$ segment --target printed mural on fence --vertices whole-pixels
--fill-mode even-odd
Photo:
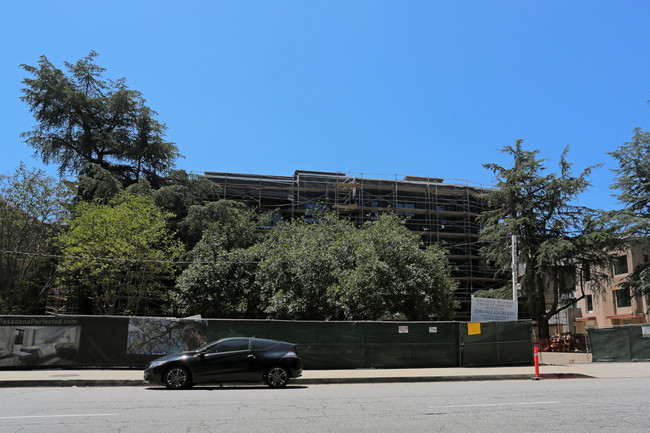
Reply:
[[[44,366],[53,365],[74,365],[78,354],[81,334],[81,328],[77,324],[77,320],[73,319],[49,318],[0,318],[0,367]]]

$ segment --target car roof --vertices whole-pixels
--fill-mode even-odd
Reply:
[[[285,341],[272,339],[268,339],[255,337],[228,337],[217,340],[214,343],[225,341],[238,340],[245,340],[243,339],[250,340],[262,341],[279,343],[294,344]]]

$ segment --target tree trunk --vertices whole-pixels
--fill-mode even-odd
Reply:
[[[541,316],[537,318],[538,334],[539,339],[545,340],[550,339],[549,321],[548,318],[544,317],[545,316]]]

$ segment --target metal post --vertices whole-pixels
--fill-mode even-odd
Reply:
[[[517,286],[518,272],[517,249],[517,236],[512,234],[512,241],[511,239],[512,249],[512,280],[513,300],[517,302]]]

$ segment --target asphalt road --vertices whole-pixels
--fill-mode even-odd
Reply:
[[[648,412],[650,405],[650,379],[563,379],[558,380],[342,385],[322,385],[296,386],[274,391],[265,387],[206,387],[185,391],[168,391],[161,388],[128,387],[114,388],[0,388],[0,432],[221,432],[497,432],[501,433],[542,432],[558,432],[573,433],[603,431],[648,432],[650,428]]]

